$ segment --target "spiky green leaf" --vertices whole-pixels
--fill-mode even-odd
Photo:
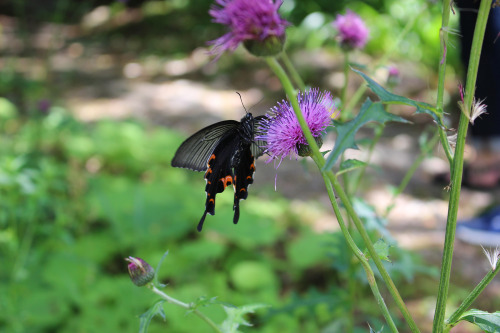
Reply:
[[[383,88],[383,87],[362,72],[355,69],[351,69],[355,72],[362,76],[368,84],[369,88],[376,94],[377,94],[383,104],[395,104],[412,106],[416,108],[416,113],[422,113],[430,115],[435,121],[438,125],[444,128],[446,127],[443,123],[443,112],[435,107],[427,103],[417,101],[398,95],[392,93]]]
[[[355,135],[360,128],[369,122],[374,121],[380,123],[385,123],[389,121],[394,121],[408,123],[405,119],[390,113],[386,112],[383,106],[380,102],[372,102],[368,97],[364,104],[363,104],[359,113],[355,118],[345,123],[341,123],[334,120],[334,129],[337,133],[337,136],[334,148],[328,156],[326,163],[323,169],[326,170],[331,169],[341,154],[346,150],[350,148],[353,149],[358,149],[355,140]]]

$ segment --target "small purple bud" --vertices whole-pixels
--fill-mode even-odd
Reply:
[[[130,257],[124,259],[129,262],[128,267],[129,274],[132,281],[136,286],[143,286],[149,283],[153,280],[155,273],[154,269],[146,262],[140,258]]]
[[[357,14],[348,9],[345,15],[340,15],[340,13],[332,24],[338,31],[338,35],[337,37],[342,48],[347,50],[358,49],[362,49],[365,45],[368,39],[369,31],[364,22]]]
[[[51,106],[51,101],[47,99],[42,99],[38,101],[37,106],[38,110],[43,114],[47,114],[48,113]]]
[[[389,66],[388,71],[387,84],[391,86],[395,86],[395,85],[399,84],[400,80],[400,72],[398,68],[394,66]]]

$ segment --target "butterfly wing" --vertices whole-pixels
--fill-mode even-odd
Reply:
[[[253,128],[254,132],[254,141],[252,143],[251,148],[251,152],[254,157],[257,158],[263,155],[265,151],[265,147],[267,143],[267,142],[261,139],[255,139],[255,137],[257,137],[263,135],[264,133],[261,129],[260,123],[268,118],[265,116],[258,116],[254,118]]]
[[[203,171],[207,170],[207,161],[212,154],[215,148],[228,131],[235,130],[240,124],[238,121],[230,120],[219,122],[204,128],[194,134],[183,142],[176,152],[171,164],[175,167],[187,168],[196,171]]]
[[[198,231],[202,230],[203,224],[207,213],[211,215],[215,215],[215,202],[217,193],[222,193],[227,186],[235,183],[234,170],[232,164],[233,157],[237,154],[241,143],[241,138],[235,129],[226,133],[215,148],[208,160],[207,165],[208,167],[205,173],[206,186],[205,189],[207,197],[206,198],[205,211],[197,227]]]
[[[248,194],[248,189],[249,185],[253,183],[253,175],[255,171],[255,165],[254,163],[255,159],[252,153],[251,145],[245,145],[239,152],[239,163],[234,168],[233,186],[235,191],[234,196],[234,203],[233,208],[234,212],[233,223],[237,223],[239,219],[239,201],[247,198]]]

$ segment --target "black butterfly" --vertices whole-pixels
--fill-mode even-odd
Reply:
[[[254,160],[264,152],[261,147],[266,143],[261,140],[255,140],[259,123],[267,117],[259,116],[254,118],[251,113],[247,113],[241,120],[241,122],[230,120],[219,122],[204,128],[194,134],[183,142],[177,151],[172,161],[172,166],[191,169],[197,171],[206,171],[204,177],[206,181],[205,191],[207,195],[204,213],[197,227],[198,231],[201,231],[207,213],[214,215],[216,193],[222,193],[228,185],[233,185],[234,191],[234,203],[233,207],[234,213],[233,223],[237,223],[239,219],[239,201],[248,197],[248,186],[253,183],[253,174],[255,170]]]

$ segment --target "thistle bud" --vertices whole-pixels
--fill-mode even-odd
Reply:
[[[136,286],[143,286],[147,284],[153,280],[155,273],[154,269],[146,262],[140,258],[130,257],[124,259],[129,262],[128,267],[129,274],[132,281]]]
[[[298,143],[297,146],[297,152],[299,156],[304,157],[311,156],[312,154],[312,150],[308,144],[307,143],[303,144],[302,143]],[[318,146],[318,148],[321,148],[323,143],[322,137],[320,136],[314,138]]]
[[[260,57],[275,56],[279,54],[283,49],[285,41],[285,36],[284,34],[280,36],[270,36],[263,40],[249,39],[244,41],[243,44],[249,53],[253,54],[255,56]]]

